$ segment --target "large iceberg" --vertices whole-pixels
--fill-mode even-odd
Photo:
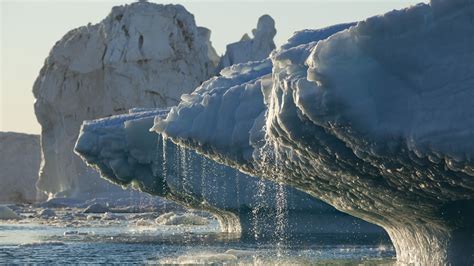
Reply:
[[[107,185],[72,152],[83,120],[98,118],[123,113],[136,106],[147,107],[164,107],[176,105],[179,101],[181,94],[190,92],[214,73],[218,58],[209,41],[210,32],[207,28],[197,27],[193,16],[181,5],[161,5],[145,2],[139,2],[128,5],[114,7],[109,15],[98,24],[84,26],[70,31],[54,45],[34,85],[33,91],[36,99],[35,112],[41,127],[42,164],[38,186],[40,190],[52,194],[61,193],[66,196],[76,196],[114,189]]]
[[[323,41],[283,47],[272,53],[273,73],[254,79],[247,78],[252,72],[259,71],[258,67],[241,67],[229,76],[209,80],[191,94],[183,97],[178,107],[172,109],[166,118],[157,117],[153,129],[177,144],[197,151],[213,159],[255,176],[260,176],[288,184],[321,199],[342,211],[379,225],[386,229],[396,249],[398,261],[406,264],[441,265],[470,265],[474,263],[474,111],[473,89],[474,85],[474,1],[432,0],[430,4],[421,4],[367,19],[348,29],[333,35]]]
[[[256,239],[271,237],[297,237],[303,234],[314,233],[324,233],[343,234],[347,239],[368,235],[386,236],[382,229],[340,212],[300,191],[268,181],[245,175],[229,167],[222,165],[179,146],[148,130],[153,126],[154,118],[167,116],[168,110],[152,109],[154,110],[134,109],[127,115],[122,115],[91,121],[87,121],[83,124],[75,149],[88,164],[98,169],[104,177],[112,182],[126,187],[130,186],[144,192],[171,200],[188,207],[209,211],[219,219],[222,231]]]
[[[0,194],[0,203],[31,203],[39,200],[36,189],[35,184],[37,180],[38,172],[40,165],[40,137],[35,135],[11,132],[0,132]]]
[[[158,135],[148,132],[153,125],[154,117],[164,117],[169,113],[169,109],[136,108],[128,115],[123,115],[92,121],[87,121],[83,124],[75,149],[78,154],[82,156],[85,161],[99,170],[103,176],[114,183],[124,186],[132,186],[142,191],[163,197],[193,208],[204,209],[212,212],[221,221],[221,230],[229,232],[241,231],[245,237],[253,233],[256,237],[283,229],[281,223],[286,223],[284,235],[296,235],[309,232],[344,233],[348,235],[362,233],[381,233],[380,229],[367,224],[336,211],[332,207],[310,198],[307,194],[273,183],[242,174],[228,167],[223,166],[176,145]],[[272,61],[267,59],[232,66],[221,71],[221,76],[211,79],[210,84],[216,87],[239,85],[243,81],[258,81],[254,88],[259,88],[262,76],[269,80],[272,69]],[[303,42],[319,41],[354,24],[341,24],[326,29],[300,32],[291,39],[287,46],[296,46]],[[245,119],[247,112],[251,112],[258,102],[262,102],[262,95],[259,90],[249,91],[248,101],[238,113]],[[285,218],[280,220],[271,218],[282,214],[286,209],[288,213]],[[206,121],[193,121],[199,127],[206,127]],[[182,95],[182,100],[191,101],[190,95]]]

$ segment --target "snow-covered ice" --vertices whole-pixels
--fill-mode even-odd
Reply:
[[[196,215],[191,213],[179,214],[177,214],[173,212],[169,212],[161,215],[157,218],[155,219],[155,223],[159,225],[194,225],[198,226],[205,225],[209,224],[209,220],[201,216]]]

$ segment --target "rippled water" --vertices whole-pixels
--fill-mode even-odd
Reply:
[[[0,263],[127,263],[176,264],[216,263],[221,264],[322,264],[383,264],[392,263],[395,255],[392,246],[384,240],[368,236],[363,239],[348,239],[344,236],[328,235],[312,235],[297,239],[289,239],[283,244],[280,239],[276,242],[270,239],[257,241],[234,238],[235,236],[218,233],[218,221],[208,217],[209,225],[156,225],[153,214],[117,214],[106,216],[98,214],[86,216],[72,210],[58,212],[57,218],[38,218],[32,217],[16,221],[0,221]]]

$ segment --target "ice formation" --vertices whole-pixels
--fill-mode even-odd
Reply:
[[[155,223],[159,225],[177,225],[194,226],[192,225],[198,226],[207,225],[209,224],[209,220],[205,218],[191,213],[177,214],[173,212],[169,212],[161,215],[157,218],[155,219]]]
[[[1,206],[0,204],[0,220],[16,220],[22,218],[16,214],[13,210],[6,206]]]
[[[132,4],[114,7],[109,15],[98,24],[80,27],[69,32],[54,45],[34,85],[33,91],[36,99],[35,112],[42,129],[41,141],[42,145],[42,161],[40,177],[38,185],[39,189],[50,194],[61,194],[65,196],[78,196],[99,191],[115,190],[112,186],[108,186],[72,152],[83,120],[98,118],[123,113],[134,106],[149,107],[163,107],[176,105],[179,101],[181,94],[190,92],[214,72],[218,58],[210,43],[210,31],[201,27],[197,27],[193,16],[180,5],[161,5],[145,2],[137,2]]]
[[[384,234],[380,228],[341,213],[328,205],[316,200],[302,192],[267,181],[245,175],[231,168],[217,163],[186,149],[180,147],[149,130],[153,125],[155,116],[164,117],[168,114],[168,109],[133,109],[129,115],[120,115],[92,121],[86,121],[83,125],[75,149],[87,163],[99,170],[106,179],[123,186],[131,186],[150,194],[160,196],[192,208],[209,211],[219,219],[222,231],[233,233],[242,233],[242,236],[258,238],[263,235],[273,236],[277,229],[285,226],[285,234],[295,236],[305,233],[327,233],[364,234],[369,233]]]
[[[474,114],[473,108],[474,64],[474,1],[432,0],[430,4],[421,4],[367,19],[350,28],[317,43],[307,43],[294,47],[287,45],[272,53],[273,70],[271,74],[262,76],[257,73],[262,66],[251,64],[234,67],[235,72],[207,81],[193,93],[184,97],[178,107],[171,110],[166,119],[156,118],[154,129],[175,143],[195,150],[213,159],[254,175],[280,181],[298,188],[326,201],[340,210],[379,225],[386,229],[392,240],[400,263],[430,265],[470,265],[474,263]]]
[[[276,48],[273,39],[276,34],[275,21],[268,15],[264,15],[259,18],[257,25],[257,28],[252,30],[253,38],[250,38],[246,33],[239,42],[232,43],[227,45],[225,54],[220,59],[217,71],[219,71],[226,67],[236,64],[252,61],[259,61],[268,57],[271,51]]]
[[[0,183],[0,203],[30,203],[34,202],[38,199],[35,185],[37,178],[40,165],[40,136],[10,132],[0,132]]]

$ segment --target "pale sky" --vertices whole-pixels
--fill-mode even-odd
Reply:
[[[69,30],[90,23],[97,23],[105,17],[113,6],[134,2],[117,0],[97,1],[88,0],[78,1],[57,0],[47,1],[10,1],[0,0],[1,17],[0,42],[0,131],[13,131],[39,134],[41,130],[34,114],[32,86],[52,46]],[[283,43],[297,30],[322,27],[344,22],[358,21],[368,17],[415,4],[423,0],[374,0],[370,1],[356,0],[276,1],[272,0],[260,1],[237,1],[233,0],[207,1],[187,0],[189,1],[149,1],[160,3],[179,3],[186,7],[195,17],[197,24],[212,30],[211,40],[218,53],[223,53],[227,43],[238,41],[245,32],[250,34],[260,16],[267,13],[275,19],[277,31],[275,42],[277,46]]]

